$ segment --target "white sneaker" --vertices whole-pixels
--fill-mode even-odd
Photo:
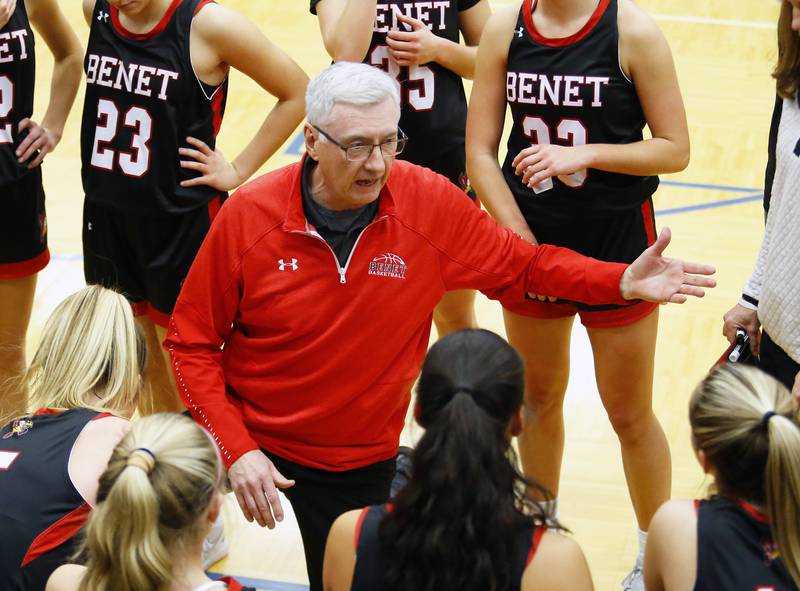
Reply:
[[[224,535],[224,522],[221,514],[220,514],[203,542],[202,554],[203,562],[203,567],[206,571],[214,564],[229,554],[229,547]]]
[[[637,565],[633,569],[622,581],[622,587],[623,591],[645,591],[643,572],[643,568]]]

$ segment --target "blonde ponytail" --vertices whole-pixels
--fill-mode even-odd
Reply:
[[[82,407],[97,410],[132,410],[142,387],[142,375],[146,362],[146,344],[143,336],[136,326],[129,302],[121,294],[99,286],[89,286],[73,294],[58,305],[45,324],[39,345],[22,380],[22,388],[28,392],[29,411],[47,408],[63,410]]]
[[[87,571],[81,582],[80,591],[160,591],[168,589],[172,582],[175,556],[201,542],[208,522],[204,518],[220,485],[222,470],[218,455],[213,443],[200,427],[185,416],[164,413],[146,417],[133,423],[130,431],[115,449],[107,469],[100,479],[97,504],[88,522],[83,550],[87,556]]]
[[[786,388],[775,379],[758,369],[742,365],[728,364],[711,372],[696,389],[690,402],[690,419],[694,446],[703,451],[716,472],[716,484],[720,494],[745,500],[765,507],[773,536],[784,564],[796,584],[800,585],[800,428],[797,405]]]
[[[765,474],[766,506],[774,538],[781,555],[783,562],[796,584],[800,585],[800,428],[793,410],[790,417],[780,414],[768,421],[767,427],[769,443],[769,450]]]

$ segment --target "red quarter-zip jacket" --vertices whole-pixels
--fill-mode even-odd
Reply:
[[[165,345],[169,349],[180,394],[194,416],[216,439],[227,467],[248,451],[261,448],[304,466],[334,471],[353,470],[395,455],[411,391],[427,349],[433,309],[447,290],[479,289],[493,297],[525,297],[528,291],[591,304],[624,303],[618,288],[626,265],[595,261],[564,248],[532,245],[504,228],[472,204],[455,185],[442,176],[404,161],[396,161],[380,195],[377,216],[361,233],[345,266],[341,268],[331,248],[306,222],[301,201],[301,162],[272,172],[241,187],[221,208],[185,281],[173,313]]]

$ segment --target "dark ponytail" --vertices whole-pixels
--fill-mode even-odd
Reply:
[[[419,424],[427,430],[414,451],[411,479],[395,500],[394,507],[380,525],[380,537],[386,565],[385,582],[388,590],[418,590],[500,591],[508,587],[518,534],[536,518],[543,522],[548,519],[539,506],[525,498],[526,487],[540,488],[524,479],[516,468],[516,455],[510,445],[509,425],[523,402],[524,367],[520,356],[502,338],[486,330],[465,330],[447,336],[433,346],[426,357],[417,389],[417,408]]]

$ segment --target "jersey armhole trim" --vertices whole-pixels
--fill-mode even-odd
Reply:
[[[364,522],[369,511],[371,507],[367,507],[363,508],[358,518],[354,534],[354,549],[357,553],[361,532]]]
[[[528,567],[533,560],[536,553],[540,544],[542,538],[544,534],[547,529],[546,527],[536,527],[532,540],[531,548],[526,559],[525,566]]]
[[[52,524],[35,538],[29,547],[19,567],[24,567],[31,562],[61,545],[77,534],[88,518],[90,511],[89,503],[84,503]]]
[[[229,77],[229,71],[220,83],[216,85],[213,91],[209,94],[206,87],[214,87],[214,85],[208,84],[202,81],[197,74],[192,60],[191,43],[191,34],[194,19],[204,7],[210,4],[216,4],[216,0],[200,0],[192,15],[189,26],[189,36],[187,49],[188,53],[189,66],[204,97],[209,101],[213,101],[217,94],[224,86]],[[219,128],[216,123],[216,118],[217,114],[215,110],[215,137]],[[221,115],[219,119],[221,125]]]

